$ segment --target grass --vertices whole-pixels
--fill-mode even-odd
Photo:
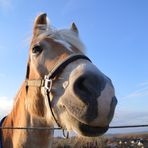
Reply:
[[[148,133],[144,133],[146,134],[127,134],[121,135],[104,136],[92,138],[76,137],[72,137],[68,139],[65,139],[60,137],[54,138],[54,142],[53,143],[52,148],[128,148],[147,148],[148,146]],[[139,146],[139,141],[142,144],[140,145]],[[134,144],[133,142],[134,140]]]
[[[92,138],[76,137],[72,137],[68,139],[66,139],[58,137],[59,138],[54,138],[54,140],[52,148],[96,148],[100,147],[98,148],[103,148],[105,147],[107,143],[107,139],[103,137],[97,138]]]

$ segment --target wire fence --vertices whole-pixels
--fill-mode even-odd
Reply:
[[[6,130],[4,129],[17,130],[61,130],[63,129],[59,127],[55,128],[43,127],[0,127],[0,129]],[[148,127],[148,125],[124,125],[122,126],[110,126],[109,129],[113,129],[124,128],[137,128],[144,127]]]
[[[4,129],[5,131],[5,129],[16,130],[61,130],[61,128],[56,128],[42,127],[0,127],[0,129]]]
[[[144,127],[148,127],[148,125],[124,125],[122,126],[110,126],[109,128],[113,129],[118,128],[135,128]]]

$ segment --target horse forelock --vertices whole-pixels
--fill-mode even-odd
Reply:
[[[70,50],[73,50],[69,48],[71,47],[69,46],[72,46],[76,48],[81,52],[84,53],[85,51],[85,47],[78,35],[77,33],[69,29],[56,29],[53,27],[46,25],[38,25],[38,34],[34,37],[36,41],[37,40],[41,40],[45,38],[52,38],[56,42],[60,43],[64,45]]]

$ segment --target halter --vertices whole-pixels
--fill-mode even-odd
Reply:
[[[91,62],[91,61],[87,56],[80,54],[73,54],[69,56],[64,60],[60,63],[55,66],[49,73],[49,74],[44,76],[44,79],[32,80],[27,79],[26,82],[26,86],[29,87],[27,86],[38,87],[43,87],[45,90],[45,94],[47,98],[50,110],[53,118],[58,126],[59,127],[62,129],[62,127],[55,116],[55,115],[52,108],[52,103],[50,97],[50,95],[52,87],[52,83],[55,77],[61,73],[65,68],[66,66],[75,61],[79,59],[83,59],[87,60]],[[68,132],[66,137],[65,131],[63,128],[63,133],[64,137],[68,138],[69,133]]]
[[[2,129],[0,129],[0,148],[4,148],[2,146]],[[0,127],[2,127],[2,125],[6,117],[6,116],[3,118],[2,119],[0,122]]]

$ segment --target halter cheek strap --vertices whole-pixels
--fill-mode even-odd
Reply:
[[[52,87],[52,82],[56,76],[60,74],[65,68],[66,66],[75,61],[79,59],[83,59],[91,62],[91,61],[87,56],[80,54],[74,54],[67,57],[67,58],[60,63],[55,66],[49,73],[49,74],[44,76],[44,79],[34,80],[27,79],[26,82],[26,86],[29,87],[27,86],[38,87],[44,87],[45,91],[45,94],[48,100],[49,107],[51,112],[52,116],[54,119],[57,125],[62,129],[62,127],[59,123],[57,119],[54,114],[52,107],[52,103],[50,97],[50,95]],[[64,133],[66,132],[63,132],[63,135],[65,135]],[[67,137],[66,135],[65,137]]]
[[[4,148],[2,146],[2,129],[0,129],[0,148]],[[2,127],[2,125],[6,117],[6,116],[3,118],[2,119],[0,122],[0,127]]]

